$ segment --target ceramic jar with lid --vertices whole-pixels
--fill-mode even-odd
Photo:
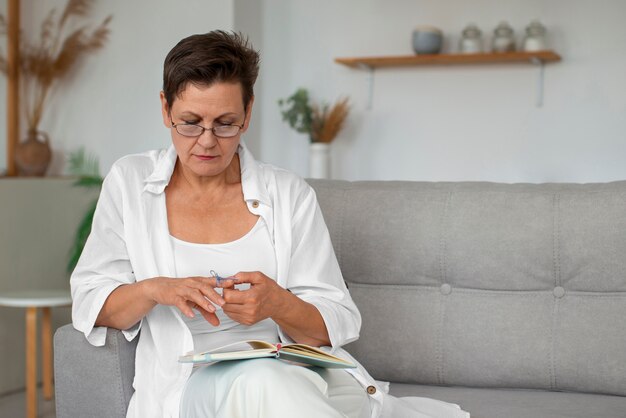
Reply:
[[[461,53],[479,53],[483,52],[483,44],[482,33],[480,29],[474,24],[469,24],[462,32],[462,36],[459,43],[459,49]]]
[[[529,52],[547,50],[548,48],[546,40],[546,30],[545,26],[541,24],[538,20],[533,20],[526,28],[526,35],[523,41],[522,45],[522,49]]]
[[[515,41],[514,32],[512,28],[508,23],[503,21],[496,27],[494,31],[494,35],[492,43],[492,51],[498,53],[510,52],[515,51]]]
[[[416,54],[437,54],[441,52],[443,41],[443,31],[437,28],[430,26],[417,26],[412,33],[412,45]]]

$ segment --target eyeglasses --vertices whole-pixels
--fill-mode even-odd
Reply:
[[[171,120],[171,126],[181,135],[187,137],[192,137],[196,138],[202,135],[206,130],[211,131],[214,136],[220,138],[228,138],[235,137],[243,127],[243,125],[219,125],[208,128],[195,124],[190,124],[186,123],[180,124],[175,124]]]

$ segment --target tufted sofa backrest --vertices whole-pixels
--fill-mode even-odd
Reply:
[[[490,183],[354,182],[309,179],[317,194],[345,280],[363,316],[361,338],[346,347],[378,379],[404,383],[548,389],[626,395],[626,181],[601,184],[503,184]]]

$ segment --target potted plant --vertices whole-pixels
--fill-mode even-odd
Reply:
[[[93,0],[68,0],[63,12],[57,17],[56,10],[52,9],[42,23],[38,40],[32,41],[22,36],[20,48],[20,57],[19,64],[22,94],[26,116],[27,134],[26,140],[16,147],[16,164],[21,175],[45,175],[51,156],[48,135],[40,129],[40,123],[44,113],[47,100],[52,89],[60,80],[68,75],[84,55],[91,53],[103,47],[106,42],[109,32],[110,15],[91,31],[85,24],[76,29],[68,29],[76,23],[89,15]],[[6,18],[0,13],[0,34],[6,34],[7,28]],[[7,75],[7,60],[0,52],[0,71]]]
[[[310,141],[310,178],[330,178],[330,153],[329,146],[342,129],[349,112],[348,98],[341,98],[331,106],[326,103],[319,105],[311,102],[308,90],[301,88],[288,98],[279,100],[283,120],[287,122],[289,126],[298,132],[308,134]]]

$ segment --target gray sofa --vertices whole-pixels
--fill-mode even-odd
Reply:
[[[475,418],[626,417],[626,222],[626,182],[581,185],[569,184],[420,183],[414,182],[356,182],[311,180],[319,199],[346,282],[363,316],[362,338],[346,347],[377,379],[391,381],[391,393],[398,396],[423,396],[458,403]],[[55,368],[58,417],[123,417],[132,391],[134,342],[129,344],[118,331],[109,330],[106,348],[91,348],[80,334],[67,325],[55,334]]]

